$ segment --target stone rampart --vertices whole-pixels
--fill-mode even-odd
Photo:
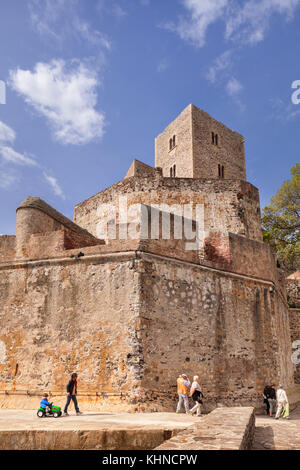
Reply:
[[[73,249],[74,257],[18,262],[0,265],[0,392],[6,394],[5,405],[12,407],[16,396],[20,405],[20,395],[40,394],[47,390],[54,394],[64,394],[66,382],[70,373],[76,371],[80,379],[81,402],[88,407],[91,402],[98,409],[109,410],[113,408],[130,411],[173,411],[176,399],[176,377],[184,370],[190,377],[198,373],[205,395],[205,407],[208,412],[219,404],[261,406],[261,393],[266,381],[281,381],[287,388],[292,385],[293,374],[288,316],[287,310],[276,290],[269,292],[273,283],[144,252],[96,253],[77,258]],[[101,250],[102,246],[87,249]]]
[[[235,407],[237,408],[218,408],[205,417],[200,418],[198,423],[179,433],[156,448],[156,450],[160,450],[164,451],[168,450],[184,452],[186,450],[251,450],[254,437],[255,423],[254,408]]]

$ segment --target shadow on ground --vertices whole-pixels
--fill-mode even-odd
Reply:
[[[255,428],[255,432],[252,450],[273,450],[275,447],[274,436],[274,432],[272,427],[270,426],[256,426]]]

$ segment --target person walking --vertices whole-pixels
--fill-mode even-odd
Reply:
[[[202,393],[201,387],[199,383],[199,375],[198,377],[197,375],[193,377],[193,381],[191,387],[189,396],[194,400],[195,404],[195,405],[190,411],[191,415],[192,414],[196,413],[196,416],[201,416],[201,407],[203,394]]]
[[[76,373],[72,373],[71,378],[67,385],[67,400],[66,404],[64,408],[64,416],[69,416],[67,410],[70,403],[71,399],[73,400],[77,416],[82,414],[79,409],[76,396],[77,394],[77,375]]]
[[[268,397],[269,393],[270,385],[266,385],[263,392],[263,397],[264,401],[263,401],[266,406],[265,413],[267,415],[269,415],[270,407],[269,400],[268,402]]]
[[[186,374],[182,374],[178,377],[177,382],[177,391],[179,399],[177,406],[176,413],[180,413],[182,405],[183,403],[184,405],[185,411],[188,415],[189,411],[189,402],[188,400],[189,388],[191,384]]]
[[[277,409],[275,417],[275,419],[279,419],[282,413],[283,411],[284,413],[284,417],[287,418],[289,417],[289,404],[286,392],[285,391],[282,386],[283,385],[279,385],[279,386],[276,393],[277,403]]]
[[[268,389],[266,395],[268,399],[269,405],[269,414],[272,418],[273,413],[275,413],[276,409],[276,393],[275,386],[273,383]]]

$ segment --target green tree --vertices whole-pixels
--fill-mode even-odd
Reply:
[[[264,241],[270,244],[271,247],[281,265],[290,273],[300,268],[300,163],[291,169],[291,179],[284,182],[276,194],[271,199],[270,204],[263,209],[262,225],[264,233]]]

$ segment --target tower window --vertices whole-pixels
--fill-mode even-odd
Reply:
[[[174,164],[170,169],[170,177],[172,178],[176,177],[176,165]]]
[[[218,177],[224,179],[224,165],[218,164]]]
[[[213,132],[211,134],[212,140],[212,144],[218,146],[218,134],[217,134]]]
[[[174,135],[171,139],[170,137],[169,144],[169,150],[172,150],[176,145],[176,136]]]

